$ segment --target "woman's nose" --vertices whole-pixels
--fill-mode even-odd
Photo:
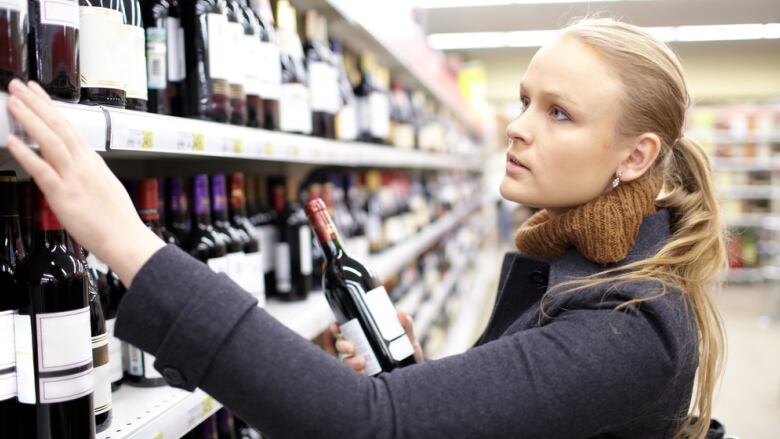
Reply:
[[[525,144],[529,144],[534,140],[528,125],[528,118],[525,114],[521,114],[509,123],[506,129],[506,134],[510,145],[519,142]]]

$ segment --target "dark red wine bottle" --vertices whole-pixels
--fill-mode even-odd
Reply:
[[[279,239],[276,245],[276,286],[277,298],[286,301],[298,301],[306,299],[312,286],[312,274],[311,233],[306,221],[306,216],[301,206],[297,201],[296,191],[297,187],[289,178],[286,185],[277,185],[274,190],[274,207],[277,213]]]
[[[323,283],[323,290],[340,326],[342,334],[345,338],[355,344],[357,352],[366,357],[366,374],[374,375],[394,369],[416,363],[413,347],[398,319],[396,311],[384,287],[374,273],[358,261],[350,257],[342,243],[324,202],[320,198],[307,203],[306,210],[307,215],[325,256]]]
[[[229,219],[225,177],[223,173],[211,176],[211,200],[213,227],[215,234],[219,235],[225,244],[227,251],[225,273],[238,284],[242,285],[242,267],[244,254],[243,249],[243,245],[239,231],[232,226]]]
[[[28,50],[27,46],[29,30],[28,7],[26,0],[16,0],[0,2],[0,86],[5,92],[9,82],[16,77],[24,81],[28,80]]]
[[[17,183],[19,208],[19,219],[22,241],[25,249],[31,249],[33,242],[33,233],[35,226],[34,227],[33,214],[34,209],[33,202],[33,191],[34,187],[31,181]]]
[[[184,188],[183,177],[169,177],[165,186],[165,215],[167,228],[176,238],[179,243],[184,243],[191,230],[191,220],[188,211],[188,198]]]
[[[194,0],[181,3],[182,9],[182,24],[185,34],[185,49],[187,92],[186,101],[187,107],[186,116],[226,123],[229,119],[229,90],[227,65],[224,59],[227,31],[227,17],[224,11],[225,5],[224,0]]]
[[[246,212],[246,198],[244,192],[244,173],[235,173],[230,176],[230,224],[238,233],[237,235],[242,245],[244,253],[242,269],[241,268],[242,280],[241,286],[247,291],[257,298],[260,306],[265,306],[265,286],[262,249],[260,244],[259,233],[249,221]]]
[[[235,428],[235,424],[234,417],[231,411],[225,408],[221,408],[215,415],[217,420],[218,434],[218,439],[236,439]]]
[[[17,198],[16,177],[14,171],[0,171],[0,231],[0,438],[23,439],[19,427],[20,407],[16,397],[17,391],[14,326],[15,315],[19,305],[18,288],[15,276],[16,267],[25,254],[20,231]]]
[[[268,197],[265,177],[260,176],[254,177],[247,176],[246,183],[247,204],[250,208],[249,222],[257,229],[263,256],[264,284],[267,297],[272,297],[276,295],[276,271],[275,250],[278,239],[277,220],[277,215],[267,202]]]
[[[146,49],[148,100],[147,104],[149,112],[170,115],[183,115],[186,71],[184,55],[184,32],[180,21],[181,14],[178,0],[152,0],[141,3],[143,23],[146,27]]]
[[[231,67],[228,75],[230,91],[230,123],[236,125],[247,126],[247,99],[245,87],[245,72],[246,68],[243,57],[248,55],[244,52],[244,36],[246,31],[251,32],[251,26],[239,4],[236,0],[226,0],[226,10],[228,19],[227,30],[227,48],[229,52],[225,58]]]
[[[335,138],[335,105],[339,97],[337,88],[338,74],[332,64],[332,54],[326,41],[322,42],[322,34],[323,20],[315,10],[306,10],[305,21],[305,35],[306,39],[304,48],[306,55],[306,60],[308,71],[308,81],[311,99],[312,127],[312,134],[319,137]]]
[[[192,186],[193,215],[192,226],[190,233],[185,241],[185,250],[192,256],[205,263],[216,272],[227,272],[227,244],[222,235],[215,232],[212,224],[211,213],[208,176],[204,174],[198,174],[193,177]]]
[[[79,8],[77,0],[41,0],[37,1],[29,1],[30,37],[29,41],[30,79],[35,80],[50,94],[52,98],[68,102],[78,102],[80,97],[79,54]]]
[[[166,244],[172,244],[178,247],[181,247],[181,242],[175,234],[167,228],[167,224],[166,217],[167,213],[166,204],[165,188],[166,186],[164,178],[156,178],[158,190],[158,208],[160,229],[160,236]]]
[[[79,62],[81,81],[81,103],[89,105],[103,105],[124,108],[126,104],[126,91],[127,75],[123,60],[125,55],[116,50],[123,40],[123,17],[119,1],[107,0],[79,0],[80,8]]]
[[[24,418],[25,437],[78,439],[95,437],[93,394],[94,388],[88,289],[88,275],[61,225],[42,194],[38,192],[37,228],[33,248],[17,269],[22,302],[15,320],[18,396],[18,400],[34,410],[34,416]]]
[[[127,82],[127,109],[145,112],[147,111],[147,68],[146,55],[145,32],[143,25],[141,8],[138,0],[120,0],[120,6],[123,10],[124,18],[122,45],[125,51],[124,57]]]
[[[259,63],[253,69],[261,72],[261,89],[259,93],[263,107],[261,127],[270,130],[279,130],[279,101],[281,94],[281,63],[280,52],[277,40],[272,9],[269,0],[251,0],[251,8],[259,20],[261,44],[257,47],[258,53],[251,58]]]

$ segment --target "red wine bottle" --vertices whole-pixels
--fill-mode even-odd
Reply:
[[[231,411],[225,408],[221,408],[215,415],[217,420],[218,432],[218,439],[236,439],[235,430],[235,424],[234,417]]]
[[[296,190],[297,186],[293,183],[292,179],[288,179],[286,186],[277,185],[274,190],[274,204],[278,217],[277,221],[279,237],[275,250],[276,266],[276,290],[278,298],[285,301],[298,301],[306,299],[312,286],[312,273],[313,269],[311,249],[311,233],[306,220],[306,216],[301,205],[297,202]],[[285,190],[287,195],[285,203]]]
[[[312,134],[312,124],[310,91],[308,85],[308,74],[305,66],[303,48],[298,35],[296,9],[286,0],[278,0],[277,5],[278,38],[282,67],[282,81],[279,107],[280,117],[280,130],[287,132],[303,134]]]
[[[225,243],[227,251],[226,258],[226,268],[224,272],[233,280],[240,285],[242,284],[242,267],[244,254],[243,247],[239,231],[234,228],[230,223],[228,212],[225,176],[221,174],[211,176],[211,185],[213,229],[216,234],[220,236]]]
[[[281,63],[280,52],[274,27],[274,19],[272,10],[269,0],[251,0],[251,8],[259,20],[261,44],[257,48],[257,55],[251,57],[260,64],[252,66],[252,70],[261,72],[261,81],[262,87],[259,93],[262,100],[263,110],[263,115],[261,127],[270,130],[279,130],[279,101],[281,94]]]
[[[251,207],[252,212],[249,217],[249,221],[257,230],[263,257],[264,284],[267,297],[272,297],[276,295],[276,271],[275,250],[278,239],[277,220],[277,213],[267,204],[267,187],[265,177],[259,176],[253,178],[247,176],[246,183],[247,205]]]
[[[30,79],[35,80],[55,99],[71,102],[78,102],[80,97],[79,54],[79,10],[77,0],[41,0],[37,1],[29,1],[30,37],[28,46],[30,51]]]
[[[342,243],[325,205],[320,198],[307,203],[306,213],[325,255],[323,287],[327,300],[337,319],[344,337],[355,345],[358,353],[366,356],[366,374],[374,375],[394,369],[416,363],[413,347],[398,319],[396,311],[384,287],[374,273],[358,261],[350,257]]]
[[[29,182],[21,182],[17,183],[18,190],[19,214],[19,219],[22,241],[25,249],[31,249],[33,242],[33,232],[34,228],[33,213],[34,209],[33,204],[33,183],[28,181]]]
[[[143,23],[146,27],[146,49],[148,100],[147,104],[149,112],[170,115],[183,115],[184,108],[183,102],[186,73],[184,55],[184,34],[180,19],[181,14],[178,0],[153,0],[141,3]]]
[[[120,6],[123,11],[124,21],[122,28],[122,47],[125,51],[123,57],[127,80],[127,109],[145,112],[147,111],[147,69],[145,36],[140,5],[138,0],[120,0]]]
[[[249,7],[246,0],[240,0],[236,2],[243,21],[243,33],[240,44],[241,63],[247,63],[242,68],[244,79],[243,85],[246,96],[246,114],[247,120],[246,125],[252,127],[262,127],[263,119],[263,105],[261,96],[262,88],[262,60],[259,54],[259,48],[262,43],[261,36],[262,28],[258,17]]]
[[[185,191],[182,177],[170,177],[167,181],[167,185],[165,185],[165,197],[166,201],[165,206],[165,215],[167,222],[167,228],[176,238],[179,243],[184,243],[191,230],[191,222],[188,210],[188,199]]]
[[[180,248],[181,242],[175,234],[167,228],[166,214],[167,216],[165,189],[165,178],[156,178],[158,190],[158,208],[160,229],[160,236],[166,244],[172,244]]]
[[[217,234],[212,226],[208,176],[204,174],[196,174],[192,180],[193,219],[190,233],[185,241],[185,248],[191,256],[205,263],[216,272],[227,272],[227,261],[226,257],[227,251],[226,242],[221,234]]]
[[[237,232],[244,251],[242,270],[241,286],[258,299],[259,306],[265,306],[265,291],[263,261],[263,249],[260,245],[259,233],[249,221],[246,212],[246,201],[244,191],[244,173],[233,173],[230,178],[230,223]]]
[[[187,107],[186,116],[226,123],[229,119],[229,90],[227,65],[224,59],[226,50],[224,46],[227,33],[227,17],[224,12],[224,0],[194,0],[181,3],[182,9],[182,23],[185,34],[185,49],[187,92],[186,101]]]
[[[5,92],[9,82],[16,77],[24,81],[28,80],[28,51],[27,47],[29,28],[27,0],[11,0],[0,2],[0,86]]]
[[[22,425],[29,437],[50,438],[94,438],[95,432],[93,397],[94,388],[88,289],[88,276],[79,258],[74,252],[64,230],[42,194],[38,192],[37,230],[33,247],[29,255],[17,269],[17,278],[20,284],[22,302],[15,320],[18,397],[19,401],[34,407],[35,415],[24,420],[33,424]]]
[[[127,77],[123,62],[125,55],[116,50],[122,41],[123,19],[119,0],[79,0],[80,21],[79,38],[79,67],[81,78],[81,103],[89,105],[103,105],[124,108],[126,104],[126,87]]]
[[[96,432],[101,432],[110,427],[112,420],[112,404],[111,383],[109,359],[109,336],[107,329],[100,296],[98,292],[98,280],[100,275],[97,269],[91,267],[88,262],[88,252],[74,241],[73,243],[74,249],[78,249],[77,253],[89,276],[89,300],[94,381],[95,381],[94,406]]]
[[[236,125],[247,126],[247,98],[245,88],[246,75],[243,57],[248,55],[243,52],[245,31],[251,32],[251,25],[247,21],[242,9],[236,0],[226,0],[226,8],[228,23],[226,29],[227,44],[225,49],[229,50],[225,58],[230,65],[228,76],[230,91],[230,123]]]
[[[21,439],[22,437],[19,427],[20,407],[16,397],[17,393],[17,386],[14,329],[14,319],[19,305],[15,275],[16,267],[25,254],[20,231],[17,198],[16,177],[14,171],[0,171],[0,231],[0,438]]]

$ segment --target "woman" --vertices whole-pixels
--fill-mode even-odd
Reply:
[[[462,354],[401,369],[374,378],[353,372],[273,319],[233,282],[158,239],[141,224],[126,192],[101,159],[64,120],[38,85],[12,82],[8,109],[40,146],[42,159],[12,135],[7,141],[10,151],[35,179],[70,234],[110,265],[130,288],[119,309],[116,335],[157,356],[156,366],[171,385],[190,390],[200,387],[271,437],[458,437],[471,438],[532,437],[703,437],[710,420],[713,389],[722,359],[722,326],[708,293],[725,258],[718,212],[705,153],[681,132],[689,99],[679,61],[667,47],[636,27],[605,19],[585,19],[563,29],[557,39],[537,51],[520,85],[521,114],[509,125],[506,173],[500,189],[506,199],[543,209],[518,230],[515,242],[521,253],[507,255],[502,269],[499,296],[490,323],[475,347]],[[349,358],[349,365],[360,371],[363,359]],[[350,346],[341,342],[340,350],[349,354]],[[696,418],[687,414],[691,401]]]

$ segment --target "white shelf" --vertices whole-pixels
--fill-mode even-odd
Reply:
[[[722,198],[758,199],[771,199],[780,198],[780,187],[770,186],[772,185],[762,186],[755,185],[755,186],[746,185],[722,187],[716,189],[717,195]]]
[[[746,143],[780,143],[780,132],[776,131],[772,131],[759,133],[741,132],[732,132],[727,130],[707,129],[696,129],[686,132],[687,135],[699,141],[725,144]]]
[[[747,213],[743,214],[730,214],[724,215],[724,220],[725,224],[731,227],[751,227],[762,228],[770,230],[780,230],[780,215],[757,213]]]
[[[453,268],[449,270],[428,299],[421,305],[419,310],[416,314],[414,324],[416,333],[419,337],[423,337],[428,331],[433,324],[437,316],[440,315],[442,309],[456,283],[463,273],[465,269],[465,263],[461,263],[457,268]]]
[[[712,164],[713,170],[720,171],[767,171],[780,170],[780,157],[752,158],[746,158],[718,157],[712,158]]]
[[[752,283],[764,281],[763,268],[732,268],[727,271],[725,278],[726,281],[732,283]]]

